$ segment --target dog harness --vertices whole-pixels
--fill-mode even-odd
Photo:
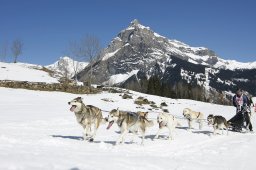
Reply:
[[[199,111],[198,113],[197,120],[201,114]]]
[[[136,122],[135,120],[134,124],[130,125],[133,126],[135,123],[136,125],[136,123],[139,119],[139,115],[137,113],[133,112],[128,112],[127,111],[128,115],[135,117],[136,117]],[[126,118],[123,118],[118,125],[120,127],[121,127],[125,119]]]

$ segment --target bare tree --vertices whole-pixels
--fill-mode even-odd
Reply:
[[[14,63],[17,63],[17,60],[18,56],[22,54],[23,42],[19,39],[17,39],[13,41],[11,49],[12,52],[14,57]]]
[[[64,60],[63,61],[63,78],[64,76],[67,81],[70,77],[68,69],[68,61]]]
[[[63,59],[58,62],[58,66],[60,70],[61,80],[63,83],[68,83],[70,79],[70,77],[71,79],[73,75],[70,74],[72,73],[70,73],[68,68],[69,66],[69,65],[68,61],[63,58]]]
[[[92,68],[94,60],[101,52],[101,47],[99,39],[96,37],[91,35],[87,35],[83,41],[83,42],[85,49],[84,48],[85,52],[85,56],[88,60],[89,58],[90,64],[90,70],[89,81],[89,85],[91,88],[92,80],[92,70],[93,72]]]
[[[7,56],[8,50],[8,42],[6,41],[4,42],[3,42],[0,48],[0,61],[5,61]]]
[[[92,66],[95,58],[100,54],[101,50],[100,42],[98,38],[94,36],[88,35],[87,36],[83,38],[79,41],[71,41],[69,44],[69,49],[70,57],[74,60],[78,61],[85,60],[89,60],[90,64],[90,68],[89,81],[89,86],[91,86],[92,80]],[[73,62],[73,67],[75,74],[75,78],[77,81],[77,75],[79,67],[79,63],[74,61]]]
[[[74,73],[76,83],[77,81],[77,75],[79,68],[79,62],[76,61],[80,61],[84,59],[85,58],[85,54],[84,45],[83,46],[82,41],[70,41],[69,43],[69,47],[68,49],[69,53],[69,57],[73,58],[72,59],[72,66]]]

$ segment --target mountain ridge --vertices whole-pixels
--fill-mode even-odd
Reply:
[[[137,19],[136,19],[132,21],[128,27],[120,32],[117,37],[114,38],[114,39],[110,42],[115,44],[116,40],[120,40],[120,36],[122,37],[123,33],[126,31],[139,29],[143,29],[148,31],[149,32],[153,33],[154,36],[160,38],[164,41],[169,42],[171,47],[175,47],[174,49],[170,49],[172,52],[183,55],[188,57],[193,60],[188,60],[197,64],[206,64],[204,65],[215,63],[212,67],[217,68],[228,69],[232,70],[237,69],[251,69],[256,68],[256,61],[252,62],[241,62],[234,60],[226,60],[222,58],[219,57],[214,51],[209,49],[205,47],[193,47],[183,42],[179,41],[175,39],[169,39],[153,31],[148,27],[141,25]],[[184,52],[184,54],[181,54],[180,51]]]
[[[209,93],[214,90],[221,94],[223,89],[225,89],[225,93],[233,92],[237,86],[243,87],[247,91],[252,94],[256,95],[256,91],[250,87],[256,85],[254,72],[256,72],[256,62],[248,63],[243,63],[232,60],[225,60],[219,57],[214,51],[204,47],[191,47],[184,43],[177,40],[171,40],[154,32],[148,27],[141,25],[138,20],[134,20],[128,27],[120,32],[110,43],[101,55],[98,60],[92,63],[93,73],[93,83],[108,85],[110,86],[115,85],[143,92],[148,92],[148,85],[150,77],[157,76],[161,85],[172,86],[167,89],[175,89],[179,82],[181,82],[189,86],[190,89],[196,86],[202,86]],[[81,81],[87,81],[89,76],[89,71],[90,67],[88,66],[78,74],[78,79]],[[249,70],[251,76],[246,83],[250,83],[247,89],[245,82],[242,80],[243,70]],[[228,74],[230,77],[220,76],[223,74]],[[224,77],[227,79],[220,79]]]

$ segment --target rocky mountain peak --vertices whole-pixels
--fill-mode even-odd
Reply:
[[[138,26],[140,24],[138,20],[139,19],[134,19],[130,24],[130,26]]]
[[[229,90],[241,82],[250,82],[251,78],[245,80],[240,78],[244,76],[242,71],[240,71],[235,74],[231,74],[234,69],[230,71],[225,71],[226,69],[233,68],[237,66],[245,68],[249,66],[256,69],[256,61],[254,67],[245,63],[244,65],[238,62],[230,61],[219,58],[214,51],[211,50],[204,47],[192,47],[184,43],[177,40],[169,39],[156,33],[148,27],[142,26],[136,18],[130,24],[127,28],[121,31],[111,42],[101,55],[101,56],[93,65],[93,83],[109,85],[115,85],[115,82],[125,82],[122,86],[132,89],[131,86],[136,86],[141,91],[145,92],[147,86],[145,83],[140,87],[138,87],[138,81],[143,82],[147,82],[149,78],[156,75],[160,78],[162,83],[168,84],[167,88],[174,88],[178,82],[185,82],[191,85],[207,85],[209,90],[210,87],[223,90]],[[90,71],[90,67],[86,67],[83,71],[78,74],[78,79],[81,81],[87,81]],[[228,78],[224,75],[222,74],[229,74]],[[223,79],[229,80],[225,82]],[[231,77],[236,74],[236,77]]]

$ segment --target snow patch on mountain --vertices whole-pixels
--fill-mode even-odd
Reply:
[[[139,70],[134,70],[125,74],[118,74],[111,76],[109,80],[103,83],[105,85],[112,86],[112,85],[120,83],[126,80],[130,77],[137,74]]]
[[[228,60],[220,59],[220,57],[218,61],[215,65],[216,68],[222,68],[231,70],[240,69],[256,69],[256,61],[252,62],[246,62],[246,63],[235,61],[237,60]]]
[[[234,81],[246,82],[250,81],[247,79],[241,79],[243,78],[239,79],[238,78],[236,79],[231,79]]]
[[[120,49],[120,48],[114,51],[115,52],[106,53],[102,59],[103,61],[109,59],[109,58],[114,56]]]

